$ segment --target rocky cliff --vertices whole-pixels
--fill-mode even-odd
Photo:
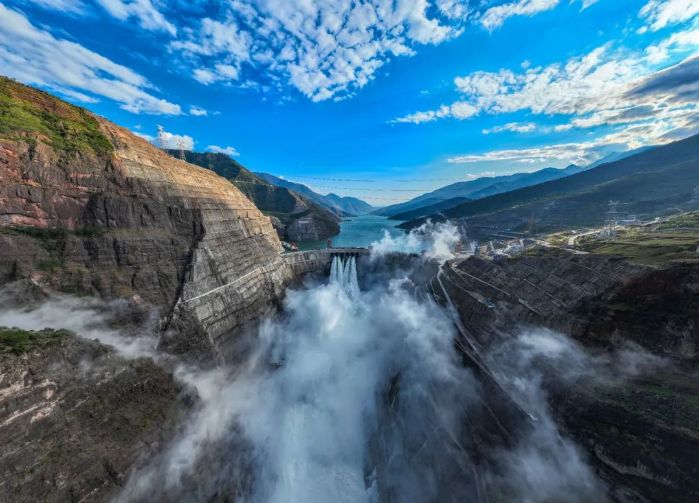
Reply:
[[[277,186],[253,173],[228,156],[216,153],[185,152],[185,157],[188,162],[207,168],[229,180],[251,200],[264,213],[272,217],[273,224],[281,239],[292,242],[297,242],[321,240],[337,235],[340,231],[340,215],[332,211],[289,187]],[[178,152],[170,151],[173,155]]]
[[[205,358],[223,354],[227,338],[262,312],[281,295],[292,273],[280,257],[281,245],[270,220],[234,185],[211,171],[175,159],[122,128],[44,93],[3,78],[0,82],[0,251],[0,283],[30,276],[35,281],[65,292],[99,295],[106,298],[135,296],[161,308],[168,329],[162,343],[175,351]]]
[[[604,386],[594,379],[580,378],[562,385],[555,368],[550,369],[544,383],[551,407],[566,432],[587,450],[592,463],[618,501],[696,501],[699,496],[695,458],[699,445],[699,429],[695,420],[699,413],[696,397],[699,391],[696,379],[699,336],[696,315],[699,305],[699,269],[696,264],[678,263],[659,268],[631,264],[618,257],[576,254],[548,249],[535,252],[523,257],[495,262],[474,258],[448,262],[427,287],[435,296],[456,309],[463,329],[477,351],[485,351],[510,339],[518,331],[546,327],[570,335],[584,347],[605,354],[609,349],[641,346],[647,353],[664,358],[657,370],[613,386]]]
[[[65,331],[28,332],[0,327],[0,489],[0,500],[22,502],[104,501],[125,483],[128,473],[156,454],[175,434],[192,403],[188,395],[170,374],[147,359],[125,360],[99,343],[78,338]]]

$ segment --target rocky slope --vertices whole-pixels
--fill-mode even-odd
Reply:
[[[695,419],[699,416],[697,373],[699,334],[695,316],[699,307],[699,268],[696,264],[680,263],[657,268],[631,264],[617,257],[574,254],[555,250],[541,250],[527,256],[495,262],[474,258],[450,262],[426,287],[442,301],[455,307],[463,329],[477,351],[485,351],[510,339],[513,333],[530,327],[554,329],[570,335],[591,351],[605,352],[614,348],[628,348],[631,342],[650,354],[662,357],[657,370],[608,386],[590,377],[564,383],[557,375],[560,369],[551,368],[544,383],[554,413],[566,432],[588,451],[590,461],[618,499],[624,501],[696,501],[699,496],[695,458],[699,445],[699,428]],[[627,364],[632,366],[638,363],[633,358]]]
[[[204,167],[231,181],[242,192],[264,213],[270,216],[280,238],[292,242],[312,241],[324,239],[337,235],[339,231],[340,214],[323,206],[305,195],[297,192],[291,187],[280,187],[251,172],[228,156],[216,153],[185,152],[185,157],[188,162]],[[178,152],[170,151],[173,155]]]
[[[126,361],[99,343],[78,338],[65,331],[28,332],[0,327],[0,445],[0,500],[18,502],[105,501],[123,485],[130,471],[160,450],[177,432],[178,425],[191,407],[192,399],[168,372],[146,359]]]
[[[0,283],[29,277],[37,282],[65,292],[99,295],[106,298],[138,296],[145,301],[161,308],[169,329],[162,342],[172,350],[205,359],[221,355],[230,336],[265,310],[280,296],[292,273],[280,256],[281,244],[269,218],[230,182],[208,170],[175,159],[124,129],[44,93],[6,79],[0,79],[0,273]]]

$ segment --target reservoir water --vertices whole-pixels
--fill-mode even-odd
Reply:
[[[404,231],[395,227],[401,223],[400,221],[392,220],[382,216],[372,215],[364,215],[343,219],[340,225],[341,229],[340,234],[332,238],[332,243],[334,247],[366,247],[375,242],[382,240],[387,231],[392,239],[404,235]],[[325,248],[327,244],[327,240],[303,242],[299,244],[299,249],[302,250]]]

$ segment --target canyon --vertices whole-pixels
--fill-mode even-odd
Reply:
[[[313,482],[326,483],[325,468],[337,469],[325,490],[383,501],[461,499],[519,501],[525,493],[534,500],[697,501],[699,493],[695,456],[699,443],[696,367],[698,342],[699,276],[695,261],[652,267],[614,257],[541,247],[504,261],[350,249],[285,253],[272,221],[234,183],[206,168],[176,159],[125,129],[37,90],[0,78],[0,440],[0,499],[15,501],[197,501],[282,500],[287,490],[315,497]],[[512,344],[538,337],[548,351],[563,335],[567,335],[563,361],[531,362],[531,369],[519,369],[528,354]],[[561,485],[546,490],[519,483],[512,465],[541,463]],[[523,382],[536,382],[546,407],[523,402],[513,390]],[[543,448],[543,458],[519,456],[519,447]],[[567,479],[555,465],[569,463],[577,470]],[[541,369],[534,379],[514,371]]]

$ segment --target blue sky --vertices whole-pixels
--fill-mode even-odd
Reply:
[[[699,132],[696,109],[699,96],[699,0],[231,0],[227,1],[101,0],[15,0],[0,2],[0,73],[48,90],[149,138],[156,134],[156,124],[163,124],[173,147],[180,137],[193,149],[226,152],[254,171],[265,171],[307,184],[320,191],[359,196],[376,205],[390,204],[457,180],[592,162],[608,152],[667,142]]]

